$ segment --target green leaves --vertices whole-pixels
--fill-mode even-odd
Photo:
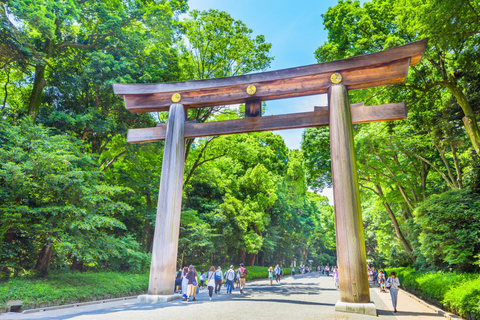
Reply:
[[[194,10],[190,12],[191,18],[183,22],[182,26],[186,39],[185,44],[181,46],[181,61],[184,79],[193,80],[233,76],[264,70],[268,67],[273,58],[268,55],[271,45],[265,42],[264,36],[259,35],[254,38],[251,30],[241,20],[235,20],[226,12],[211,9],[207,11],[201,11]]]

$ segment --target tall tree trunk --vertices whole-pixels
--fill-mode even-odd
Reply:
[[[46,65],[40,63],[35,66],[35,74],[33,86],[30,96],[29,101],[28,110],[28,114],[35,122],[42,100],[42,96],[43,90],[46,84],[45,77],[45,73]]]
[[[245,263],[245,257],[246,259],[245,251],[243,249],[239,249],[238,251],[239,259],[241,263]]]
[[[255,253],[251,253],[247,254],[247,265],[250,266],[254,266],[255,259],[256,255]]]
[[[400,228],[397,220],[390,206],[387,202],[382,200],[382,202],[388,213],[392,221],[396,234],[397,237],[401,242],[404,247],[405,250],[412,261],[413,262],[415,262],[415,258],[412,252],[411,246],[410,245],[407,240],[404,236]],[[381,198],[382,197],[383,199],[384,194],[382,188],[377,183],[376,188]]]
[[[72,265],[70,266],[70,270],[77,270],[81,272],[85,271],[84,270],[84,265],[83,261],[78,261],[77,257],[75,256],[74,256],[72,261]]]
[[[40,252],[35,266],[34,269],[44,274],[48,273],[52,252],[52,247],[48,245],[44,245]]]
[[[476,120],[475,114],[469,102],[462,89],[457,84],[455,80],[453,75],[448,75],[450,76],[450,80],[447,87],[455,97],[457,102],[461,107],[465,115],[462,119],[465,127],[468,133],[474,149],[479,156],[480,154],[480,130],[478,124]]]
[[[457,180],[459,188],[462,189],[463,187],[462,171],[460,167],[458,158],[456,153],[456,149],[452,142],[450,142],[451,150],[452,148],[452,153],[456,170],[457,176]]]

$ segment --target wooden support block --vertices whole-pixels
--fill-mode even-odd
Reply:
[[[315,107],[316,111],[311,112],[259,117],[203,123],[199,123],[185,122],[185,138],[190,138],[245,133],[249,132],[270,131],[310,127],[325,126],[329,124],[328,107]],[[406,104],[403,102],[376,106],[360,107],[351,108],[352,123],[358,123],[399,120],[406,118],[407,114]],[[129,129],[127,136],[127,142],[132,143],[136,143],[157,141],[165,139],[166,129],[167,125],[163,123],[153,128]]]
[[[339,278],[340,301],[344,303],[352,303],[359,304],[370,303],[369,283],[366,274],[366,255],[362,216],[354,144],[351,112],[360,109],[368,109],[363,107],[350,108],[347,88],[341,84],[331,86],[329,93],[330,119],[330,141],[335,220],[337,255]]]
[[[262,115],[262,105],[261,100],[257,99],[253,99],[255,100],[247,100],[245,103],[245,118],[257,117],[261,117]]]

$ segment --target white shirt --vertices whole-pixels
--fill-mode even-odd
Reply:
[[[386,286],[392,289],[398,289],[398,288],[400,285],[398,277],[393,278],[391,277],[390,277],[387,279]]]

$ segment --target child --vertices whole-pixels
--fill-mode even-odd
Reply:
[[[380,291],[386,293],[386,291],[385,276],[382,271],[381,270],[378,276],[378,280],[380,287]]]

